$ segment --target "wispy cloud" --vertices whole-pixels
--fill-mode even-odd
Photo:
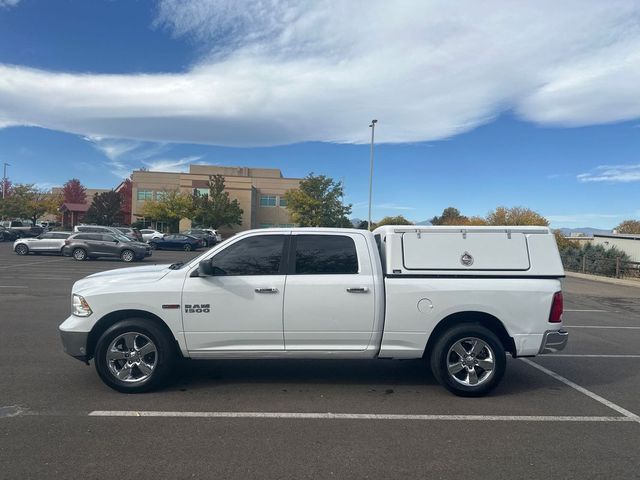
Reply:
[[[416,208],[411,206],[405,206],[392,203],[384,203],[380,204],[376,204],[375,207],[381,209],[394,210],[398,210],[407,211],[416,210]]]
[[[189,156],[178,159],[155,159],[141,162],[151,171],[178,172],[186,172],[189,164],[199,163],[202,156]]]
[[[0,8],[8,8],[16,6],[21,0],[0,0]]]
[[[628,165],[605,165],[599,166],[590,172],[584,173],[577,175],[578,181],[587,183],[588,182],[626,183],[635,182],[640,182],[640,164],[630,164]]]
[[[546,125],[577,126],[640,118],[640,36],[638,0],[618,0],[613,3],[600,0],[544,0],[518,3],[517,10],[504,0],[420,1],[390,2],[386,0],[353,1],[237,0],[159,0],[155,26],[192,41],[202,56],[189,70],[173,74],[86,74],[54,72],[0,63],[0,125],[36,125],[78,134],[151,141],[186,142],[235,146],[273,145],[307,141],[366,143],[369,136],[368,119],[379,118],[378,140],[382,142],[416,142],[448,138],[492,120],[503,111],[510,109],[526,120]],[[116,163],[113,170],[123,173]]]
[[[546,218],[553,224],[578,224],[582,226],[586,226],[591,222],[596,222],[604,220],[611,220],[613,224],[625,219],[634,218],[640,215],[640,211],[635,212],[613,213],[584,213],[570,214],[546,215]]]

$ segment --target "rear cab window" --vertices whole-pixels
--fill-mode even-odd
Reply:
[[[294,236],[294,248],[293,273],[302,275],[325,274],[357,274],[359,270],[357,252],[355,242],[351,237],[342,235],[323,235],[303,234]]]

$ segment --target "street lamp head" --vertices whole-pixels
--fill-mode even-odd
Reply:
[[[378,121],[377,119],[373,119],[371,122],[371,125],[370,123],[369,127],[373,127]]]

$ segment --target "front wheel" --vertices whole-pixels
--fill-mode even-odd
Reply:
[[[27,246],[23,244],[20,244],[16,246],[15,251],[18,255],[27,255],[29,252],[29,250]]]
[[[122,261],[129,263],[129,262],[133,262],[135,259],[135,255],[133,251],[131,250],[123,250],[121,253],[120,257]]]
[[[150,242],[149,245],[152,250],[157,250],[157,248],[158,248],[156,243],[154,242]]]
[[[139,393],[149,391],[160,386],[165,380],[171,371],[175,362],[176,354],[171,338],[159,327],[152,321],[140,318],[135,318],[118,322],[104,332],[98,341],[95,352],[95,364],[97,372],[106,385],[118,391],[125,393]]]
[[[498,385],[504,375],[506,367],[506,357],[504,348],[501,342],[492,331],[478,324],[470,323],[455,326],[447,330],[439,337],[434,346],[431,355],[431,368],[437,381],[450,391],[458,396],[473,397],[485,395]]]

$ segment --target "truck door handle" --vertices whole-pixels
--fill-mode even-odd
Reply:
[[[352,293],[366,293],[370,290],[366,287],[350,287],[346,289],[347,292]]]
[[[275,288],[255,288],[255,292],[258,293],[277,293],[279,289]]]

